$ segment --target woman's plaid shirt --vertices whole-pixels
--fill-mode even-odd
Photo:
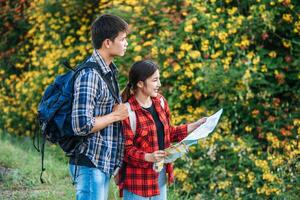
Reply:
[[[137,119],[136,134],[133,133],[130,126],[129,118],[123,121],[123,133],[125,136],[125,151],[124,160],[126,163],[126,170],[125,178],[121,184],[121,188],[125,188],[130,191],[140,196],[149,197],[159,194],[158,178],[159,174],[153,170],[153,163],[145,161],[145,154],[159,150],[159,148],[155,123],[151,114],[139,105],[134,96],[132,96],[128,101],[132,110],[136,112]],[[160,102],[161,95],[156,96],[152,101],[161,121],[164,126],[164,136],[165,148],[169,147],[171,143],[180,141],[187,136],[187,125],[183,125],[175,127],[170,125],[170,112],[167,101],[163,98],[165,106],[164,111]],[[166,164],[166,169],[167,169],[169,184],[174,180],[173,172],[173,168],[171,164]]]
[[[124,152],[124,138],[122,132],[121,123],[117,122],[109,125],[105,128],[95,133],[90,133],[95,123],[95,117],[98,116],[106,115],[112,112],[114,104],[116,104],[116,101],[109,90],[107,85],[98,72],[94,69],[88,68],[90,69],[85,69],[80,72],[74,84],[74,97],[72,111],[72,126],[76,135],[83,136],[88,136],[86,143],[87,143],[87,149],[85,154],[92,162],[95,166],[103,172],[109,174],[113,174],[116,169],[121,166]],[[117,69],[113,63],[108,67],[95,49],[92,55],[86,62],[98,62],[99,68],[107,78],[110,78],[117,75]],[[116,82],[115,87],[118,93],[119,90]]]

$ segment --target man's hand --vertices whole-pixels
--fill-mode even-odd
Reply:
[[[117,120],[117,121],[121,121],[127,118],[128,116],[128,111],[126,106],[124,106],[126,105],[122,103],[120,104],[115,104],[113,108],[113,113]]]

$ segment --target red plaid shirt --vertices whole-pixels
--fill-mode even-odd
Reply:
[[[125,172],[125,177],[120,185],[120,189],[124,188],[138,195],[145,197],[151,197],[159,194],[158,178],[159,174],[153,170],[153,163],[145,161],[145,154],[159,150],[156,126],[151,114],[139,105],[134,96],[132,96],[128,101],[133,111],[135,111],[137,119],[136,133],[134,134],[130,126],[129,118],[123,121],[123,133],[125,136],[125,153],[124,157],[125,165],[125,169],[121,170],[121,171]],[[153,104],[164,127],[164,140],[165,148],[168,148],[172,142],[176,142],[180,141],[187,136],[187,125],[176,126],[176,127],[170,125],[170,112],[167,101],[160,94],[158,96],[152,99]],[[166,164],[166,171],[168,175],[168,182],[171,183],[174,179],[172,164]],[[159,98],[163,98],[165,106],[163,111]]]

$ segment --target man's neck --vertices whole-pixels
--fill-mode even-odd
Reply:
[[[102,49],[97,49],[97,51],[100,55],[108,67],[112,62],[113,60],[113,57],[110,56],[107,52]]]

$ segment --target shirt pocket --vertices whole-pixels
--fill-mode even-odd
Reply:
[[[143,130],[138,130],[136,131],[135,140],[137,146],[144,150],[146,150],[152,147],[152,143],[153,139],[152,138],[152,134],[150,130],[146,129],[141,129]]]

